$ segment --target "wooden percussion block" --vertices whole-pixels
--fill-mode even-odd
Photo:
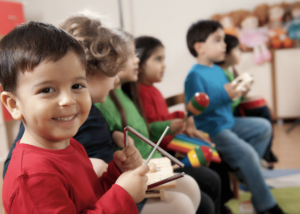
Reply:
[[[149,163],[154,163],[156,166],[156,172],[151,172],[147,173],[148,179],[147,185],[151,184],[166,178],[174,175],[173,169],[171,163],[171,162],[168,158],[164,157],[162,158],[155,158],[150,160]],[[177,188],[176,187],[176,180],[172,181],[156,187],[146,192],[146,198],[159,198],[162,200],[166,199],[165,198],[165,189]]]

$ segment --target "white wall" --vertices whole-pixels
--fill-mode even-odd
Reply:
[[[264,3],[273,4],[281,2],[283,0],[206,0],[208,1],[200,0],[133,0],[134,32],[133,32],[135,36],[146,35],[151,35],[160,39],[166,47],[166,64],[167,66],[163,82],[156,85],[163,93],[166,97],[183,92],[184,88],[183,84],[187,73],[195,60],[188,51],[185,38],[188,27],[194,22],[200,19],[205,19],[216,13],[224,13],[239,9],[253,9],[258,5]],[[294,1],[285,1],[289,3]]]
[[[166,62],[167,66],[164,79],[162,83],[156,84],[165,97],[184,92],[184,88],[183,83],[189,69],[195,61],[188,51],[185,38],[188,27],[194,22],[199,19],[209,18],[212,14],[229,12],[238,9],[252,9],[259,4],[266,3],[273,4],[281,2],[283,0],[210,0],[206,1],[202,0],[122,0],[125,29],[136,36],[145,35],[150,35],[159,38],[163,43],[166,48]],[[40,20],[54,24],[58,23],[70,14],[85,9],[89,9],[111,17],[113,27],[120,27],[119,16],[118,0],[25,0],[27,1],[20,1],[24,3],[25,14],[27,20]],[[296,0],[289,0],[285,2],[292,2]]]
[[[119,17],[118,4],[118,0],[22,0],[24,1],[12,0],[14,1],[23,3],[26,21],[37,20],[47,22],[56,25],[66,18],[68,16],[73,13],[74,13],[88,9],[92,11],[100,13],[104,15],[109,15],[110,19],[111,17],[112,24],[115,28],[119,26]]]

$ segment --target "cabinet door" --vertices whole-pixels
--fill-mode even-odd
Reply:
[[[25,22],[23,10],[23,5],[20,3],[4,1],[0,1],[0,24],[1,22],[0,29],[0,35],[5,35],[8,33],[18,25]]]
[[[242,54],[240,63],[236,66],[236,68],[239,74],[246,72],[254,76],[254,82],[248,95],[249,96],[257,96],[259,95],[263,97],[267,101],[268,105],[271,109],[275,109],[273,107],[273,102],[272,81],[272,77],[271,66],[270,62],[267,62],[260,65],[256,65],[254,62],[254,57],[252,52],[247,52]]]
[[[294,118],[300,116],[300,48],[294,48],[292,49],[284,49],[275,51],[275,64],[276,80],[276,84],[277,114],[277,118]]]

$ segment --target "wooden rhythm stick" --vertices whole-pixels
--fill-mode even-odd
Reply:
[[[129,131],[151,146],[154,148],[156,145],[156,144],[152,142],[152,141],[148,139],[131,127],[129,126],[128,126],[124,128],[124,140],[125,148],[129,147],[128,146],[128,134],[125,134]],[[184,167],[184,164],[180,161],[171,155],[160,147],[158,145],[157,150],[157,151],[168,158],[182,168]]]

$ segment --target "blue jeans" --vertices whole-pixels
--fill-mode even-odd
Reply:
[[[223,160],[229,164],[234,169],[238,169],[240,172],[242,177],[252,194],[252,202],[257,212],[261,212],[269,209],[275,206],[276,202],[268,188],[264,180],[261,169],[260,160],[263,156],[270,141],[272,131],[271,124],[265,119],[254,117],[248,118],[236,117],[234,127],[230,130],[226,129],[211,138],[216,145],[216,149],[221,153]]]

